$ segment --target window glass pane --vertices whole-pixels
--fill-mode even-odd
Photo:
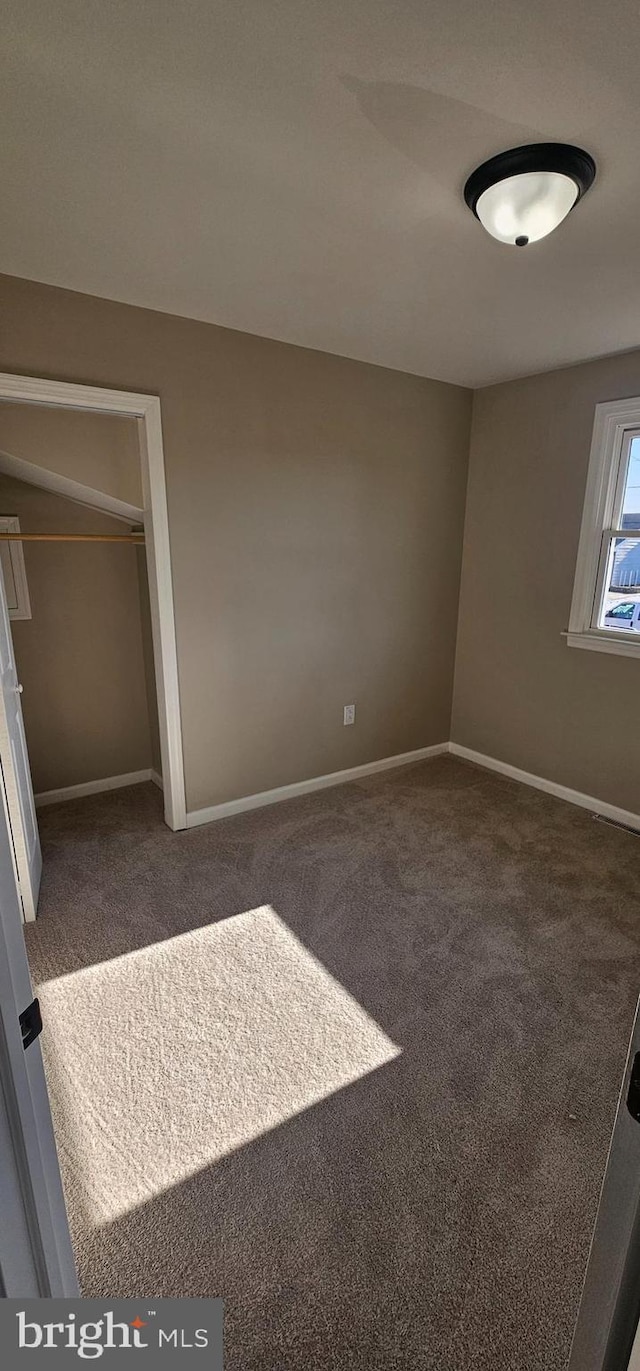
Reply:
[[[640,635],[640,538],[613,538],[611,542],[605,578],[603,601],[599,619],[599,626],[620,632],[624,631]]]
[[[640,437],[633,437],[630,446],[630,453],[623,502],[621,528],[627,528],[640,529]]]

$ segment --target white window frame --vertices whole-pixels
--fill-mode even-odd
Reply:
[[[616,536],[627,538],[636,536],[633,531],[619,528],[630,442],[634,436],[640,436],[640,396],[600,403],[596,408],[573,595],[567,637],[569,646],[629,656],[640,657],[640,635],[598,627],[598,620],[610,553],[611,539]]]

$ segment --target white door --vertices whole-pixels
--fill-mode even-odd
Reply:
[[[54,1139],[31,984],[15,880],[10,836],[4,810],[0,805],[0,1165],[2,1221],[0,1225],[0,1294],[21,1300],[31,1296],[70,1297],[78,1293],[76,1275]]]
[[[640,1365],[640,1339],[638,1332],[640,1309],[640,1006],[633,1028],[602,1189],[568,1371],[635,1371]]]
[[[21,698],[22,688],[18,681],[3,577],[0,573],[0,762],[3,797],[12,840],[14,867],[24,920],[35,920],[40,885],[42,861],[34,798],[22,715]]]

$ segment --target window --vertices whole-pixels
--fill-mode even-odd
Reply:
[[[578,559],[567,641],[569,645],[640,656],[640,397],[627,400],[607,402],[597,406],[578,555]]]
[[[32,616],[23,553],[23,546],[21,542],[1,540],[0,545],[0,561],[10,619],[31,619]],[[15,516],[0,516],[0,532],[20,533],[19,519]]]

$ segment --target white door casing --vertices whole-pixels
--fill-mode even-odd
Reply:
[[[640,1004],[633,1027],[602,1188],[578,1317],[575,1329],[568,1371],[622,1371],[636,1365],[637,1347],[632,1351],[640,1308],[640,1093],[638,1086],[640,1061]]]
[[[2,1178],[2,1221],[0,1225],[0,1291],[5,1296],[24,1299],[31,1296],[70,1297],[79,1294],[56,1150],[39,1038],[24,1047],[19,1015],[30,1006],[33,996],[14,875],[10,836],[4,808],[0,805],[0,1174]]]
[[[14,869],[25,922],[35,920],[41,878],[42,860],[34,797],[22,713],[21,695],[22,691],[17,675],[3,575],[0,568],[0,766],[2,773],[4,799],[12,843]]]
[[[173,831],[187,827],[183,749],[171,561],[160,400],[157,395],[128,392],[1,372],[0,377],[0,400],[134,417],[138,421],[139,443],[144,508],[142,512],[146,542],[154,663],[157,694],[165,821]],[[20,479],[53,488],[76,499],[85,499],[93,506],[126,515],[127,509],[123,502],[46,472],[42,480],[37,465],[23,462]],[[1,454],[0,466],[6,469],[5,454]]]

